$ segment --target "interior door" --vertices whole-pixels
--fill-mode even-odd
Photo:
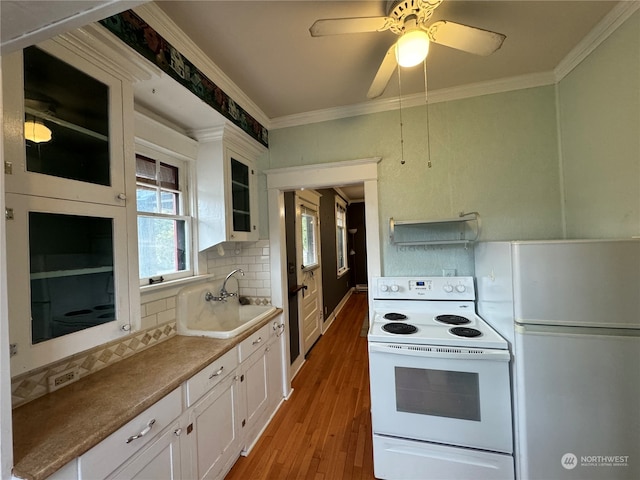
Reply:
[[[321,263],[319,243],[320,237],[318,207],[318,196],[304,190],[296,195],[296,234],[297,268],[298,285],[302,287],[299,291],[298,305],[302,347],[305,355],[320,337],[322,324]]]

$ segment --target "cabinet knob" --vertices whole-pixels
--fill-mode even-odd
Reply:
[[[176,436],[180,436],[182,432],[182,429],[181,428],[177,428],[174,432],[175,437]]]
[[[118,199],[121,200],[126,200],[126,194],[124,193],[119,193],[117,196]]]

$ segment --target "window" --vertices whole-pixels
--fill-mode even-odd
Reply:
[[[136,194],[138,217],[138,235],[139,265],[141,284],[145,285],[159,281],[184,277],[193,274],[190,246],[191,219],[187,210],[187,195],[183,188],[184,182],[180,180],[186,177],[186,165],[179,160],[163,162],[137,154],[136,159],[136,179],[137,185]]]
[[[319,262],[318,255],[318,245],[317,241],[318,237],[318,215],[316,211],[304,205],[301,206],[301,229],[302,251],[302,264],[305,269],[317,266]]]
[[[340,276],[348,270],[347,253],[346,202],[340,197],[336,195],[336,209],[335,213],[336,221],[336,245],[337,267],[337,275]]]

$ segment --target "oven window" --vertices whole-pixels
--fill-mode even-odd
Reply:
[[[395,367],[395,377],[396,405],[397,411],[410,413],[476,421],[480,421],[480,399],[478,373],[399,367]]]

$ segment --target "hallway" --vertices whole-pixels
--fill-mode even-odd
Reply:
[[[367,310],[367,293],[353,293],[336,319],[334,324],[310,351],[305,364],[292,382],[293,394],[282,406],[248,457],[240,457],[225,480],[252,480],[309,479],[322,480],[373,479],[373,467],[367,351],[367,338],[360,335],[363,320]]]

